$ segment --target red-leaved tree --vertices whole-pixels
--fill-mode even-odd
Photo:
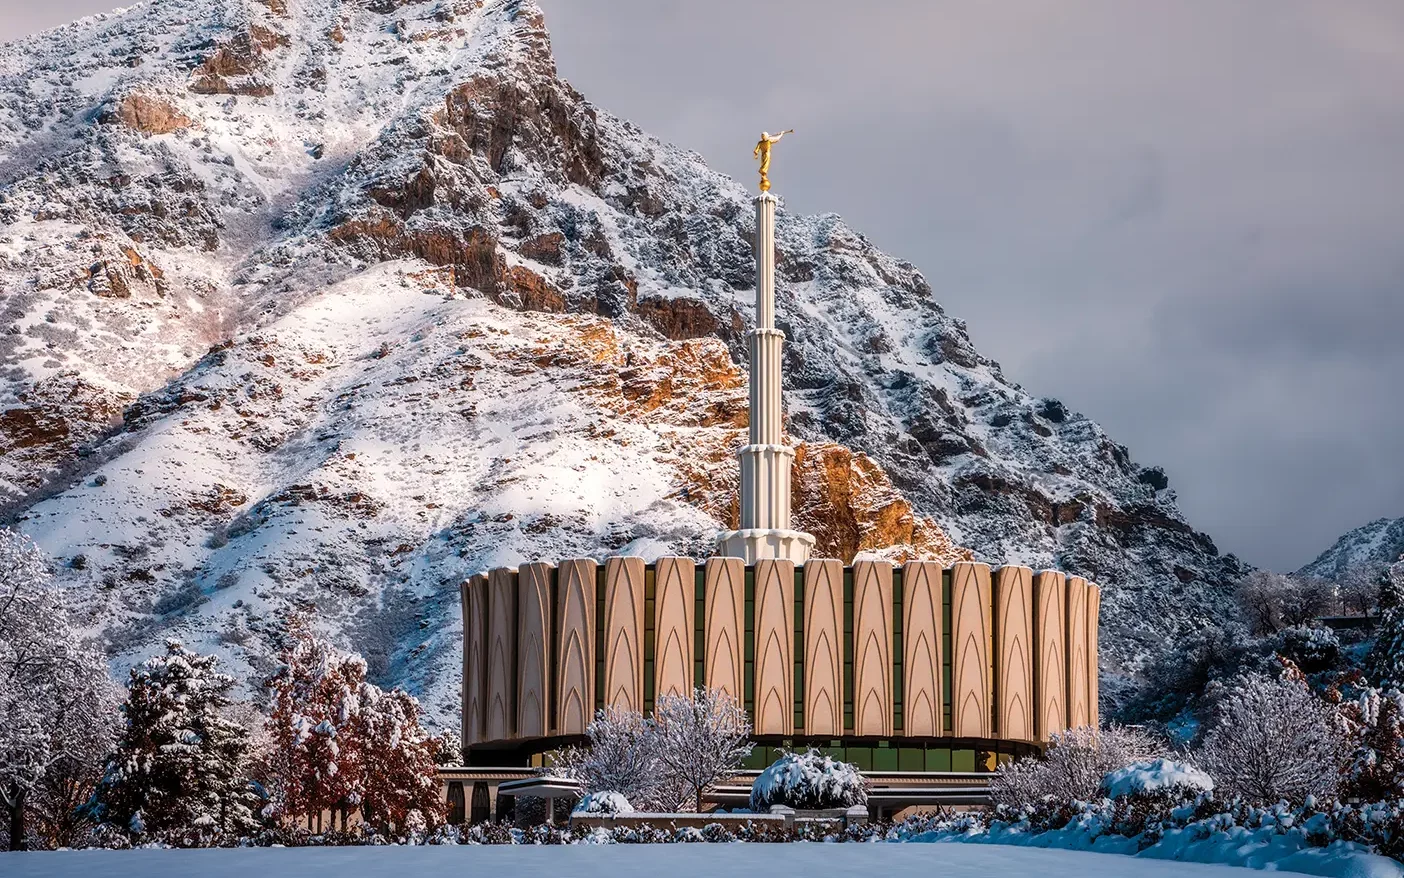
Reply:
[[[292,645],[283,654],[283,665],[270,681],[275,701],[268,723],[270,746],[267,768],[270,798],[269,817],[297,820],[328,811],[341,815],[344,826],[347,814],[358,807],[372,826],[385,831],[404,827],[410,812],[418,811],[429,824],[442,819],[444,806],[439,800],[434,758],[438,743],[421,727],[418,700],[399,689],[386,692],[366,681],[366,663],[359,655],[340,651],[299,622],[294,624]]]

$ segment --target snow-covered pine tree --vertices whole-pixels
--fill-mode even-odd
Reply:
[[[1378,599],[1379,619],[1376,631],[1376,640],[1369,655],[1369,669],[1376,684],[1380,686],[1404,688],[1404,557],[1381,574]]]
[[[684,793],[691,797],[696,811],[702,811],[702,797],[706,788],[731,776],[751,751],[749,716],[726,691],[697,688],[691,696],[665,695],[658,699],[653,716],[657,739],[657,757],[665,774],[673,778]]]
[[[101,771],[103,759],[113,740],[116,697],[102,654],[78,635],[62,592],[52,585],[46,557],[30,540],[8,529],[0,529],[0,718],[0,802],[8,810],[7,835],[11,849],[25,849],[32,832],[25,819],[28,811],[37,815],[40,841],[49,847],[74,843],[79,827],[72,816],[72,806],[86,800]]]
[[[126,721],[114,754],[88,808],[95,819],[134,838],[152,838],[180,846],[200,846],[246,835],[259,828],[253,812],[259,801],[243,771],[248,748],[249,731],[224,716],[234,679],[216,670],[217,657],[194,654],[176,640],[168,640],[165,655],[153,657],[131,671],[127,701],[121,707]]]

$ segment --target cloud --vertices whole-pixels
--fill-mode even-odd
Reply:
[[[1045,0],[1016,4],[889,0],[867,4],[819,0],[714,0],[706,4],[660,4],[649,0],[544,1],[562,74],[603,107],[702,154],[718,168],[748,181],[754,132],[782,125],[800,130],[777,157],[773,177],[794,210],[839,212],[885,249],[920,266],[949,311],[968,320],[977,345],[1034,393],[1058,396],[1100,421],[1143,462],[1166,465],[1190,521],[1251,561],[1284,569],[1299,567],[1344,531],[1377,516],[1404,516],[1404,343],[1404,100],[1404,8],[1393,2],[1254,0],[1231,4]]]

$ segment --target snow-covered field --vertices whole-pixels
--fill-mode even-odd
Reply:
[[[719,845],[672,845],[533,847],[369,847],[179,851],[80,852],[0,854],[0,872],[11,878],[170,878],[198,875],[202,878],[283,878],[414,876],[486,875],[630,878],[637,876],[793,875],[818,876],[940,876],[944,878],[995,878],[999,876],[1037,876],[1041,878],[1168,878],[1172,876],[1245,876],[1252,873],[1230,867],[1135,859],[1121,856],[997,846],[868,844],[841,845],[795,844],[727,844]],[[1402,875],[1404,871],[1360,871],[1362,877]]]

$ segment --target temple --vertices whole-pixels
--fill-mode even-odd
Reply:
[[[504,817],[512,808],[510,793],[563,746],[584,743],[587,724],[606,705],[648,713],[658,696],[705,686],[730,692],[751,716],[757,747],[738,782],[712,791],[709,800],[720,805],[742,805],[756,772],[785,749],[816,747],[855,764],[869,776],[871,808],[881,817],[915,805],[984,802],[988,775],[1004,760],[1037,751],[1053,732],[1098,723],[1097,638],[1100,592],[1095,584],[1060,572],[968,562],[952,564],[811,558],[815,538],[790,528],[793,450],[783,442],[781,390],[782,332],[775,328],[775,198],[765,191],[755,199],[757,287],[756,327],[748,334],[750,365],[750,442],[738,452],[741,474],[739,528],[721,534],[715,558],[579,558],[494,569],[472,577],[460,586],[464,625],[462,733],[465,765],[443,769],[452,815],[468,822]]]

